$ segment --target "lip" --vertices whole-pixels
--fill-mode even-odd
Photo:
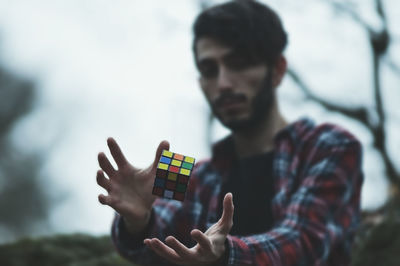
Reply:
[[[234,101],[228,101],[224,103],[219,106],[223,109],[232,109],[240,107],[242,104],[242,103]]]
[[[245,101],[241,99],[237,99],[231,98],[230,99],[226,99],[219,104],[218,107],[218,108],[223,109],[228,111],[233,110],[234,110],[238,109],[242,107]]]

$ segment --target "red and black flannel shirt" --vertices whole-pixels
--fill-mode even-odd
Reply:
[[[228,253],[228,265],[263,265],[286,266],[296,265],[341,266],[349,265],[352,243],[360,218],[360,195],[363,178],[361,167],[361,146],[358,140],[346,130],[331,124],[324,124],[317,126],[310,120],[302,119],[286,127],[275,136],[275,145],[273,167],[275,192],[272,201],[274,224],[271,230],[259,234],[244,236],[228,235],[227,239]],[[160,198],[154,203],[151,219],[145,237],[157,237],[163,242],[168,235],[173,235],[190,248],[196,244],[190,237],[190,230],[197,228],[204,231],[218,221],[221,185],[232,169],[233,153],[226,139],[214,145],[212,159],[197,163],[189,184],[185,201],[181,202]],[[112,235],[114,243],[121,255],[138,264],[145,265],[173,265],[159,257],[142,243],[144,239],[131,239],[123,229],[121,217],[117,214],[113,222]]]

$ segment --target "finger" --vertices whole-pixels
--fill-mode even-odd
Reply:
[[[177,264],[178,264],[178,262],[182,261],[182,258],[171,248],[166,245],[156,238],[152,238],[154,239],[149,239],[144,241],[144,243],[150,247],[154,252],[160,256]]]
[[[199,244],[201,248],[207,251],[211,250],[212,249],[212,245],[210,240],[204,233],[197,229],[195,229],[191,231],[191,235],[194,240]]]
[[[128,162],[125,157],[116,141],[111,137],[110,136],[107,140],[107,143],[111,153],[118,167],[121,168],[125,166]]]
[[[113,207],[111,206],[112,204],[112,200],[110,196],[105,196],[104,194],[100,194],[98,197],[99,202],[104,205],[107,205]]]
[[[111,177],[116,171],[106,156],[102,151],[98,156],[98,161],[100,166],[109,177]]]
[[[163,150],[169,150],[170,145],[168,141],[164,140],[159,144],[159,145],[157,149],[155,159],[153,163],[153,167],[157,167],[159,161]]]
[[[228,234],[230,230],[233,225],[233,216],[234,212],[233,197],[232,193],[227,193],[224,198],[223,203],[223,212],[221,217],[219,221],[219,223],[221,227],[221,232],[227,234]]]
[[[109,179],[108,179],[104,176],[104,172],[102,170],[98,170],[97,173],[96,178],[98,185],[99,185],[108,191],[110,190],[111,184]]]
[[[184,259],[190,259],[190,258],[193,254],[193,252],[174,237],[172,236],[170,236],[166,238],[166,242],[168,246],[172,248],[179,256]]]

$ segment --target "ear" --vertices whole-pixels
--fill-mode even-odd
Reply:
[[[287,68],[287,62],[285,57],[283,56],[285,55],[280,55],[275,65],[273,73],[272,82],[273,87],[275,88],[280,85],[281,82],[286,72]]]

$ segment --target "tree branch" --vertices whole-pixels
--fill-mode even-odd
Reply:
[[[335,104],[324,99],[318,96],[312,92],[308,85],[304,82],[293,68],[289,68],[287,73],[303,92],[308,99],[318,103],[323,106],[327,110],[340,113],[344,115],[360,122],[366,127],[370,130],[372,129],[369,120],[368,109],[361,107],[352,107],[341,105]]]
[[[381,63],[384,62],[387,51],[390,44],[390,36],[385,11],[382,0],[375,0],[375,9],[381,20],[383,25],[382,29],[378,30],[374,30],[351,7],[342,3],[333,2],[332,4],[335,9],[346,13],[357,23],[367,31],[369,38],[369,42],[371,46],[372,60],[373,83],[375,104],[378,121],[376,125],[372,125],[368,120],[355,118],[364,123],[373,135],[374,140],[373,144],[376,149],[380,152],[383,159],[386,171],[386,175],[390,182],[400,188],[400,172],[397,171],[392,160],[389,156],[386,144],[386,133],[385,129],[386,121],[386,115],[383,102],[380,77]],[[392,61],[386,60],[390,68],[394,71],[400,73],[399,69]],[[349,117],[354,118],[357,116],[349,112],[342,112],[339,107],[339,111],[345,114],[347,113]],[[329,107],[329,103],[324,105]]]
[[[332,2],[331,0],[331,6],[332,4],[333,8],[340,12],[346,13],[347,14],[356,22],[362,26],[368,31],[372,31],[372,29],[366,21],[362,19],[360,15],[354,11],[355,10],[348,5],[343,4],[345,3]]]
[[[400,67],[393,61],[391,57],[385,57],[385,62],[393,72],[396,72],[394,73],[400,76]]]

